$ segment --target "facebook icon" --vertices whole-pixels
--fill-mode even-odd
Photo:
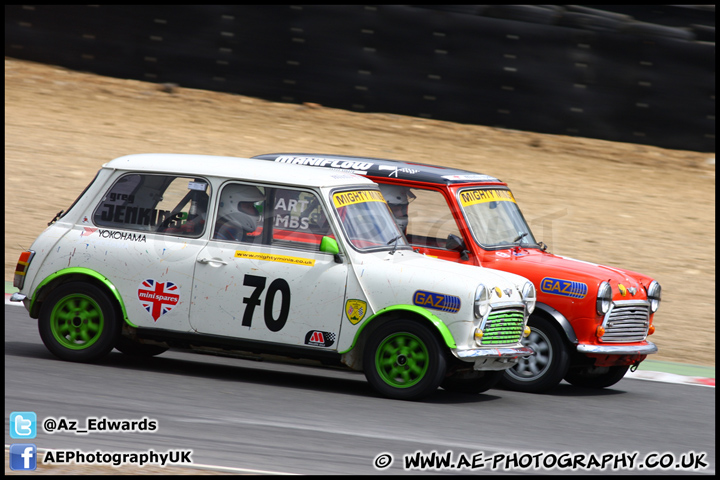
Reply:
[[[37,448],[35,444],[12,444],[10,447],[10,459],[10,470],[36,470],[37,466]]]

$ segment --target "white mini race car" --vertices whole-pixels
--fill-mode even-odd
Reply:
[[[21,300],[32,318],[38,318],[41,339],[51,352],[65,361],[95,362],[115,348],[129,355],[158,355],[170,347],[217,353],[230,352],[261,357],[316,360],[327,365],[342,365],[364,372],[370,384],[385,397],[420,400],[441,386],[450,391],[479,392],[492,388],[505,370],[533,352],[521,343],[537,295],[531,282],[516,274],[446,262],[414,252],[396,223],[377,185],[357,175],[247,159],[193,155],[146,154],[121,157],[106,164],[66,213],[61,212],[22,255],[15,272],[16,300]]]

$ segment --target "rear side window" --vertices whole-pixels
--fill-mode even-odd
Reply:
[[[195,237],[202,235],[205,228],[209,193],[209,184],[205,179],[201,178],[146,174],[128,174],[120,178],[103,197],[93,213],[93,223],[100,226],[147,232],[165,233],[182,236]]]

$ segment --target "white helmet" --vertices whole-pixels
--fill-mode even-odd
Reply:
[[[409,202],[409,196],[415,197],[409,190],[407,187],[393,185],[379,184],[380,189],[387,203],[391,205],[407,205]]]
[[[395,185],[379,184],[379,187],[390,208],[396,223],[405,234],[408,226],[408,204],[417,197],[412,193],[408,187]]]
[[[254,231],[260,218],[258,213],[251,214],[241,208],[240,203],[253,203],[263,201],[265,197],[256,186],[238,185],[233,184],[225,187],[221,193],[218,214],[220,218],[225,217],[240,226],[247,231]]]

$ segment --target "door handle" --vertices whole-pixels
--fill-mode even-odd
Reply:
[[[224,261],[219,259],[215,259],[201,258],[203,259],[198,259],[197,262],[203,264],[215,263],[225,265],[228,263]]]

